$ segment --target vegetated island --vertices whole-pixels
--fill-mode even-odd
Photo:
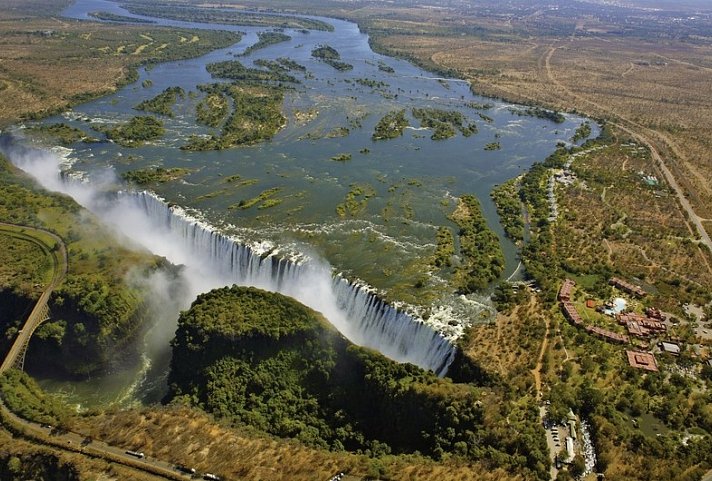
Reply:
[[[264,13],[253,13],[234,10],[208,9],[184,5],[144,3],[133,2],[125,4],[125,8],[132,13],[145,16],[156,17],[189,22],[206,23],[213,23],[261,27],[273,27],[327,31],[333,31],[334,27],[328,23],[319,20],[287,15],[272,15]]]
[[[523,218],[523,207],[520,197],[519,199],[520,178],[515,178],[495,187],[490,194],[496,206],[500,221],[507,237],[517,243],[521,243],[524,240],[525,226]]]
[[[405,115],[405,109],[397,111],[389,112],[381,118],[375,127],[374,132],[372,135],[372,140],[383,140],[396,138],[402,135],[409,123]]]
[[[409,364],[399,364],[374,351],[351,344],[320,314],[288,297],[254,288],[233,286],[214,290],[199,296],[190,309],[181,314],[174,341],[169,381],[171,398],[199,406],[219,417],[235,423],[248,425],[280,437],[296,439],[306,444],[335,450],[368,451],[372,456],[417,452],[439,460],[454,452],[470,461],[485,456],[486,451],[503,449],[501,441],[491,436],[487,449],[470,441],[485,433],[484,416],[477,389],[470,385],[455,383]]]
[[[153,168],[138,169],[126,172],[122,174],[122,178],[127,181],[139,185],[143,185],[163,183],[180,179],[189,174],[192,170],[185,168],[170,168],[157,167]]]
[[[255,43],[247,47],[241,55],[246,56],[255,51],[273,45],[284,42],[290,41],[292,37],[281,32],[258,32],[258,41]]]
[[[223,103],[228,96],[232,101],[233,111],[225,122],[219,135],[213,135],[206,137],[193,135],[181,149],[193,151],[220,150],[242,145],[247,145],[271,139],[277,131],[286,124],[286,119],[281,112],[283,100],[283,92],[280,88],[264,86],[217,83],[199,86],[199,90],[205,92],[215,103],[217,111],[208,110],[208,105],[204,103],[199,117],[213,126],[218,126],[227,113]]]
[[[312,50],[311,55],[316,58],[331,66],[335,69],[342,72],[351,70],[353,69],[353,65],[340,61],[340,55],[337,50],[330,46],[326,45],[321,45]]]
[[[458,235],[459,239],[461,264],[456,268],[453,278],[453,285],[460,293],[469,293],[479,291],[487,287],[489,283],[497,279],[501,274],[504,268],[504,255],[497,235],[490,229],[482,212],[478,199],[472,195],[464,195],[459,198],[457,207],[450,217],[459,227]],[[449,250],[445,245],[438,250],[443,253]]]
[[[177,102],[178,98],[183,99],[185,98],[185,93],[184,89],[178,86],[166,88],[163,92],[151,99],[143,101],[134,107],[134,109],[163,115],[172,118],[174,114],[172,109],[173,105]]]
[[[87,13],[88,15],[99,20],[112,22],[123,23],[150,24],[157,23],[153,20],[131,17],[117,14],[109,12],[101,11]]]
[[[159,139],[164,135],[165,130],[161,121],[151,116],[136,116],[126,122],[112,127],[104,125],[92,125],[93,129],[106,135],[108,139],[112,140],[125,147],[138,147],[144,144],[145,142]]]
[[[478,132],[477,125],[473,122],[468,122],[466,117],[461,113],[457,111],[451,111],[434,108],[413,108],[412,111],[414,117],[419,120],[422,127],[433,129],[432,140],[443,140],[453,137],[456,133],[456,129],[460,131],[463,136],[468,137]]]
[[[592,131],[591,126],[589,121],[584,121],[586,122],[581,123],[579,127],[576,130],[574,134],[571,139],[571,142],[575,143],[581,140],[586,139],[591,136]]]
[[[64,123],[56,123],[54,124],[42,124],[29,127],[26,130],[36,136],[42,138],[49,138],[59,142],[62,146],[67,146],[80,141],[87,143],[97,142],[96,138],[89,136],[82,130]]]
[[[513,114],[519,116],[526,116],[550,120],[551,121],[557,123],[563,123],[566,119],[564,115],[558,111],[550,110],[539,107],[528,107],[524,108],[516,107],[508,107],[508,110]]]

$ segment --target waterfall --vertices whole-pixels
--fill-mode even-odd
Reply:
[[[122,214],[131,213],[132,218],[144,216],[152,226],[150,238],[139,242],[158,255],[163,255],[171,261],[192,268],[192,274],[211,279],[212,287],[228,284],[248,285],[290,296],[324,315],[339,331],[356,344],[374,349],[399,362],[410,362],[443,376],[454,356],[454,346],[432,327],[383,301],[369,287],[333,274],[329,266],[311,259],[300,262],[281,257],[274,251],[264,254],[257,253],[250,247],[217,231],[206,224],[190,216],[181,207],[171,206],[154,194],[145,192],[120,192],[110,208]]]
[[[81,182],[61,173],[64,159],[51,152],[26,147],[18,143],[10,136],[1,136],[0,149],[18,167],[32,175],[43,187],[69,195],[104,221],[126,239],[175,264],[183,265],[185,278],[191,285],[191,296],[230,284],[253,286],[292,297],[322,314],[347,338],[356,344],[376,350],[397,362],[410,362],[422,368],[432,370],[440,376],[445,374],[455,355],[455,346],[433,327],[387,303],[377,296],[369,286],[348,280],[332,271],[331,266],[312,258],[299,261],[280,256],[275,250],[261,253],[188,214],[181,207],[173,206],[149,192],[115,191],[115,177]]]

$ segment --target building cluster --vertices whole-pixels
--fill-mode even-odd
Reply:
[[[629,337],[600,327],[585,323],[573,303],[571,303],[571,292],[576,283],[570,279],[566,279],[563,284],[558,294],[558,298],[561,303],[561,309],[566,319],[572,324],[583,329],[590,334],[595,335],[607,341],[617,343],[629,343]]]
[[[654,335],[666,332],[667,327],[662,321],[660,313],[657,309],[648,309],[644,315],[633,313],[622,313],[617,315],[618,323],[626,327],[628,333],[632,336],[640,338],[648,338]],[[652,317],[654,315],[659,317]]]
[[[641,314],[629,312],[622,312],[614,316],[620,325],[625,326],[629,336],[586,323],[572,301],[573,290],[576,284],[573,280],[566,279],[559,290],[558,297],[563,315],[571,324],[582,329],[607,341],[622,344],[630,344],[630,337],[645,339],[656,337],[667,332],[666,318],[660,310],[652,307],[646,308],[645,313]],[[626,352],[628,362],[632,367],[652,371],[659,371],[655,357],[652,353],[635,350],[630,350]],[[643,289],[620,279],[614,277],[608,283],[636,297],[644,297],[646,293]],[[679,356],[681,352],[680,345],[671,342],[663,341],[658,344],[661,352],[675,356]],[[595,302],[592,301],[586,305],[591,308],[595,308]]]
[[[609,281],[609,285],[611,285],[627,293],[636,297],[641,298],[645,297],[648,294],[642,288],[638,286],[616,277],[612,277]]]

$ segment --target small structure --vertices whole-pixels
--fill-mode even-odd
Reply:
[[[630,283],[617,277],[614,277],[609,280],[609,284],[631,295],[641,298],[646,296],[648,294],[641,287]]]
[[[661,321],[665,320],[664,319],[662,312],[658,309],[654,307],[648,307],[645,312],[648,317],[654,319]]]
[[[558,300],[562,302],[569,302],[571,299],[571,294],[572,290],[575,285],[574,280],[566,279],[560,288],[558,296]]]
[[[568,423],[569,427],[569,431],[570,437],[574,440],[576,440],[577,436],[576,431],[576,421],[574,420],[569,420]]]
[[[574,449],[574,442],[573,438],[569,437],[567,437],[565,441],[566,445],[567,458],[565,462],[569,463],[572,462],[575,456]]]
[[[679,345],[674,343],[666,342],[665,343],[664,341],[659,344],[662,351],[669,354],[676,356],[679,356],[681,352],[681,349]]]
[[[657,363],[655,358],[653,354],[645,352],[637,351],[631,351],[627,350],[626,353],[629,363],[632,367],[649,371],[656,372],[658,371]]]
[[[586,302],[586,307],[590,309],[595,309],[596,305],[596,304],[595,300],[591,299],[588,299]]]

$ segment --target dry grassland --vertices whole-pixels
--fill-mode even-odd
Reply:
[[[89,417],[78,421],[80,430],[115,445],[143,451],[148,456],[195,467],[198,471],[218,473],[226,478],[253,481],[268,479],[290,481],[325,480],[339,471],[347,471],[358,477],[373,474],[375,468],[392,480],[492,481],[507,480],[515,481],[519,479],[501,470],[491,470],[479,465],[462,464],[452,461],[447,464],[440,464],[418,457],[386,457],[377,461],[360,455],[333,452],[305,447],[297,442],[273,438],[262,433],[244,428],[231,428],[218,424],[205,414],[186,408],[174,406],[170,407],[115,412]]]
[[[707,219],[712,217],[712,139],[707,132],[712,120],[712,47],[676,42],[653,42],[632,38],[601,38],[586,36],[574,36],[563,39],[507,37],[499,40],[481,39],[470,36],[458,38],[396,34],[376,38],[379,44],[390,50],[415,56],[424,63],[446,68],[455,68],[472,81],[473,90],[479,93],[527,103],[533,102],[564,110],[575,110],[596,117],[617,120],[647,136],[662,154],[700,216]]]

